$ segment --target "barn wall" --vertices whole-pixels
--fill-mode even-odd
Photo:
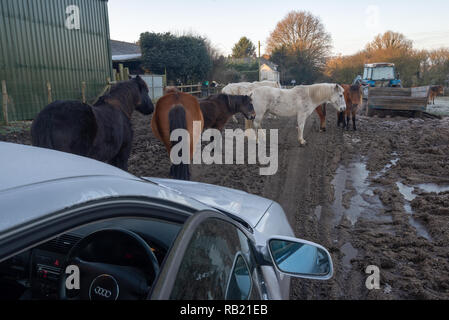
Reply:
[[[106,85],[106,79],[112,76],[112,68],[109,38],[109,26],[107,6],[107,1],[103,0],[0,0],[0,80],[6,80],[7,89],[10,100],[8,107],[8,116],[10,121],[19,120],[31,120],[48,102],[47,80],[51,83],[53,100],[64,99],[82,99],[82,81],[86,82],[86,95],[88,100],[94,99]],[[69,16],[66,12],[68,5],[75,5],[79,7],[80,30],[66,28],[66,20]]]

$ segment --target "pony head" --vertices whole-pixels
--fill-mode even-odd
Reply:
[[[332,89],[333,93],[329,101],[339,112],[344,112],[346,109],[346,104],[344,96],[344,91],[343,87],[337,84],[335,84]]]
[[[145,115],[149,115],[153,113],[154,111],[154,105],[149,95],[149,90],[147,85],[145,81],[138,75],[137,77],[131,80],[137,83],[140,95],[140,98],[138,104],[137,102],[136,110]]]
[[[252,98],[249,96],[243,95],[245,96],[239,96],[240,101],[239,106],[239,111],[244,115],[247,120],[251,120],[251,121],[255,119],[256,115],[252,101]]]

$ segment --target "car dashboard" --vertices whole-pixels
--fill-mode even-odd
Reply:
[[[10,259],[0,263],[0,287],[5,288],[0,295],[0,299],[20,299],[27,300],[58,299],[59,282],[62,274],[67,255],[76,243],[93,232],[106,229],[121,229],[133,231],[144,239],[155,255],[161,266],[167,253],[182,226],[175,224],[151,220],[133,219],[122,219],[102,222],[80,228],[57,237],[34,248],[17,255]],[[139,268],[145,268],[145,260],[141,252],[126,240],[102,238],[87,247],[83,250],[81,258],[87,261],[103,262],[121,266],[127,266]]]

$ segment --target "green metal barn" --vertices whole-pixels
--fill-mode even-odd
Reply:
[[[6,103],[8,121],[30,120],[51,101],[62,99],[71,99],[92,101],[107,86],[107,79],[112,77],[112,69],[107,0],[0,0],[0,80],[3,84],[0,93],[0,103],[4,111]],[[0,121],[5,119],[4,113],[0,112]]]

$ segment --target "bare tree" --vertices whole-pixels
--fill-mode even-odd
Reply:
[[[279,22],[267,41],[267,52],[272,53],[273,51],[282,47],[286,48],[292,52],[302,52],[307,51],[308,55],[316,59],[323,60],[329,55],[331,47],[331,35],[327,33],[323,24],[319,18],[306,11],[291,11],[284,19]]]
[[[391,31],[388,31],[383,34],[380,34],[371,42],[366,47],[367,51],[386,50],[403,50],[408,51],[412,49],[413,45],[412,41],[407,39],[403,34]]]

